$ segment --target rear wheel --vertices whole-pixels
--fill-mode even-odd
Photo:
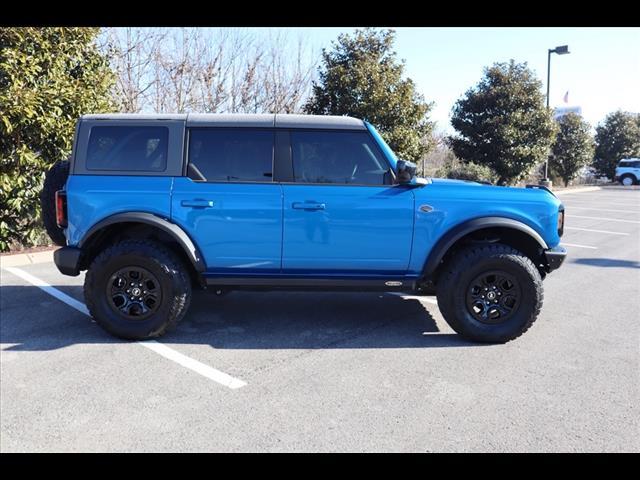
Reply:
[[[191,295],[191,283],[185,267],[176,255],[159,243],[146,240],[125,240],[106,249],[95,258],[87,272],[84,289],[86,304],[91,314],[98,324],[111,334],[121,338],[139,340],[158,337],[175,327],[185,314],[189,306]]]
[[[542,279],[537,269],[531,260],[520,252],[508,246],[500,244],[470,247],[460,251],[448,262],[438,283],[437,292],[438,305],[444,318],[453,329],[464,337],[474,341],[496,343],[503,343],[518,337],[532,325],[540,311],[543,299]]]
[[[635,184],[636,182],[636,178],[632,175],[627,174],[622,177],[621,180],[622,185],[626,186],[630,186]]]

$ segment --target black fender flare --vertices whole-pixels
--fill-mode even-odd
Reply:
[[[172,237],[182,248],[197,272],[204,272],[206,268],[203,258],[194,242],[180,226],[154,214],[143,212],[126,212],[112,215],[103,219],[92,226],[78,243],[78,247],[81,248],[98,232],[108,226],[119,223],[141,223],[153,226],[158,228]]]
[[[478,230],[497,227],[502,228],[508,228],[520,231],[528,235],[538,243],[543,250],[547,250],[549,247],[543,238],[531,227],[520,221],[504,217],[482,217],[466,221],[453,227],[442,236],[435,245],[427,257],[423,270],[423,277],[428,278],[433,274],[447,252],[458,240],[468,234]]]

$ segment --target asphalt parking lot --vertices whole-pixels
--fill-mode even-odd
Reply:
[[[264,293],[236,292],[220,299],[198,291],[187,316],[178,329],[154,344],[118,341],[104,332],[83,313],[82,277],[61,276],[51,262],[1,269],[0,375],[0,451],[627,451],[640,450],[640,189],[613,187],[597,191],[563,194],[567,217],[563,242],[570,254],[564,266],[545,280],[545,299],[541,315],[527,334],[505,345],[478,345],[461,340],[441,318],[434,298],[367,293]]]

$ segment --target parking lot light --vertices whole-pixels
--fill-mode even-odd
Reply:
[[[550,104],[549,98],[550,94],[550,64],[551,54],[554,53],[561,55],[570,54],[569,50],[568,45],[561,45],[563,46],[558,46],[553,49],[548,49],[548,59],[547,82],[546,105],[548,109]],[[545,162],[544,178],[541,183],[543,186],[551,187],[551,182],[548,177],[548,156]]]

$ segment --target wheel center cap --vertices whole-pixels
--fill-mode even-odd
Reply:
[[[491,291],[487,293],[487,298],[490,300],[494,300],[496,297],[496,293],[492,291]]]
[[[131,292],[133,296],[140,296],[141,292],[141,289],[137,287],[135,288],[133,288]]]

